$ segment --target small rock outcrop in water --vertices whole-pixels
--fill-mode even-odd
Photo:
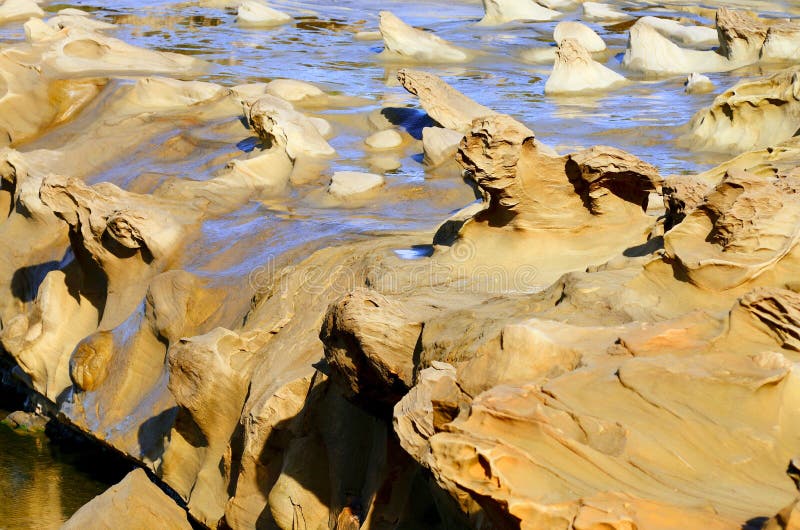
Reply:
[[[707,93],[713,91],[715,87],[712,81],[706,75],[695,73],[689,75],[685,84],[685,92],[689,94],[698,94]]]
[[[573,21],[563,21],[556,25],[553,35],[554,41],[560,45],[564,39],[573,39],[577,42],[590,53],[602,52],[607,48],[606,44],[603,40],[593,29],[579,22]]]
[[[385,179],[380,175],[347,171],[334,172],[328,189],[328,193],[341,198],[361,194],[367,192],[383,185]]]
[[[628,45],[623,60],[623,67],[647,73],[666,74],[680,74],[727,71],[761,61],[786,60],[797,60],[797,55],[791,55],[800,32],[800,24],[786,22],[771,26],[747,12],[736,11],[721,7],[716,13],[716,24],[720,49],[707,51],[682,48],[670,40],[665,34],[680,41],[694,44],[710,42],[705,34],[694,28],[683,28],[664,20],[651,17],[640,18],[631,28]],[[767,43],[769,34],[775,35]]]
[[[442,63],[462,63],[471,59],[471,53],[448,42],[434,34],[411,27],[389,11],[381,11],[379,28],[382,35],[385,47],[384,55],[390,59],[401,59],[421,62]]]
[[[540,5],[533,0],[482,0],[485,13],[479,24],[482,25],[496,25],[518,20],[548,21],[560,16],[559,12]]]
[[[545,94],[563,94],[580,93],[608,89],[622,85],[628,82],[626,78],[603,65],[593,60],[589,53],[577,40],[569,39],[563,39],[559,45],[553,70],[545,85]]]
[[[250,27],[268,27],[275,26],[287,23],[293,20],[291,16],[283,12],[274,9],[263,3],[256,0],[246,0],[240,4],[237,10],[237,23],[243,26]]]

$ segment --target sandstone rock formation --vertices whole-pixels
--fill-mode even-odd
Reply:
[[[421,105],[430,116],[444,127],[459,131],[466,131],[474,119],[494,114],[492,110],[478,103],[454,89],[438,77],[426,72],[408,69],[401,69],[398,73],[398,79],[405,89],[419,98]]]
[[[698,94],[707,93],[713,91],[715,87],[712,81],[706,75],[695,73],[690,73],[685,84],[685,92],[689,94]]]
[[[422,140],[423,144],[424,162],[431,167],[435,167],[449,161],[454,161],[458,146],[464,136],[461,132],[455,131],[450,129],[437,127],[427,127],[423,129],[423,136]]]
[[[648,16],[640,18],[641,23],[649,25],[670,39],[686,45],[708,47],[720,45],[717,29],[701,26],[685,26],[674,20]]]
[[[496,25],[518,20],[545,21],[551,20],[560,16],[559,12],[540,5],[533,0],[482,0],[485,13],[479,24],[482,25]]]
[[[144,471],[138,469],[128,474],[122,481],[94,499],[83,507],[70,518],[62,528],[69,530],[87,528],[108,529],[134,529],[159,527],[168,530],[186,530],[192,528],[183,509],[151,482]]]
[[[458,47],[431,33],[414,28],[405,23],[389,11],[381,11],[379,28],[385,45],[384,55],[388,59],[438,63],[462,63],[471,59],[471,52]]]
[[[29,42],[6,46],[0,54],[0,117],[10,146],[0,149],[0,338],[5,365],[48,413],[145,467],[77,513],[68,527],[186,527],[188,523],[209,528],[739,528],[765,523],[788,528],[796,517],[796,470],[785,471],[797,454],[800,327],[798,220],[800,138],[792,135],[796,73],[737,87],[709,111],[720,127],[703,134],[723,140],[758,130],[754,149],[705,171],[661,177],[656,167],[615,146],[565,147],[563,157],[540,143],[532,129],[553,131],[551,117],[521,112],[532,127],[476,102],[432,73],[402,69],[396,77],[426,112],[408,107],[408,96],[392,85],[379,102],[336,93],[364,79],[347,70],[341,85],[279,79],[233,86],[152,76],[156,71],[184,78],[199,72],[199,62],[120,45],[78,14],[64,12],[58,22],[28,23]],[[791,54],[791,29],[781,21],[742,20],[720,10],[721,54],[722,66]],[[564,22],[555,28],[560,58],[550,84],[596,88],[614,77],[592,60],[584,41],[602,54],[602,40],[584,26]],[[384,37],[417,60],[438,61],[458,55],[428,33],[406,27],[383,15]],[[364,23],[304,12],[292,30],[350,36]],[[679,40],[709,33],[645,20],[632,27]],[[385,181],[370,160],[388,153],[397,159],[389,193],[364,193]],[[522,90],[491,100],[518,111],[542,95]],[[451,79],[480,79],[483,60],[468,68],[447,66],[437,71]],[[475,35],[502,43],[513,27]],[[522,25],[545,39],[553,25]],[[627,23],[603,29],[616,43]],[[549,9],[571,9],[569,1],[546,0]],[[540,88],[539,69],[523,74]],[[388,65],[378,84],[395,75]],[[600,102],[593,117],[610,113]],[[171,499],[150,481],[169,488]]]
[[[694,28],[684,27],[659,18],[645,17],[638,20],[630,30],[630,36],[623,63],[626,68],[647,73],[668,74],[699,72],[727,71],[761,61],[791,60],[798,29],[797,25],[787,22],[771,26],[747,12],[731,10],[721,6],[716,14],[716,24],[719,41],[719,49],[715,51],[704,51],[682,48],[663,35],[667,35],[685,43],[704,44],[711,43],[711,36]],[[766,41],[769,33],[774,34],[768,46]]]
[[[628,83],[626,78],[592,59],[588,51],[576,40],[568,38],[561,41],[556,52],[556,58],[553,70],[545,85],[545,94],[573,94],[608,89]]]
[[[745,60],[731,61],[729,57],[715,51],[705,51],[682,48],[667,38],[654,26],[649,23],[645,17],[637,21],[630,29],[630,34],[627,48],[622,63],[625,68],[646,73],[667,74],[686,74],[694,72],[700,73],[731,70],[749,63]],[[721,45],[720,52],[725,48]]]
[[[322,136],[316,126],[308,117],[294,109],[291,104],[284,100],[270,95],[264,95],[253,101],[245,101],[245,113],[250,124],[259,136],[270,145],[274,144],[284,149],[289,157],[294,160],[305,156],[314,157],[323,157],[335,155],[335,151]]]
[[[478,103],[449,85],[440,78],[426,72],[408,69],[400,69],[397,75],[398,79],[405,89],[419,98],[420,104],[429,115],[433,119],[443,127],[464,133],[470,130],[475,120],[496,115],[494,111]],[[558,155],[554,150],[535,139],[535,144],[539,150],[548,155]]]
[[[682,141],[691,148],[735,153],[776,144],[795,136],[800,126],[800,69],[792,68],[765,78],[740,83],[716,97],[710,106],[701,110],[692,117]]]
[[[327,192],[339,198],[342,198],[365,193],[383,185],[386,180],[380,175],[347,171],[337,171],[333,175]]]
[[[562,276],[550,287],[532,296],[491,296],[490,292],[471,290],[471,304],[445,286],[448,296],[432,301],[425,290],[385,292],[377,281],[371,290],[355,290],[331,304],[322,333],[327,358],[354,401],[379,413],[394,404],[394,427],[404,449],[426,468],[469,518],[471,527],[580,528],[598,524],[668,529],[674,520],[697,527],[730,528],[790,506],[774,519],[776,525],[788,520],[795,489],[781,478],[792,453],[793,420],[784,413],[798,386],[795,370],[798,293],[784,287],[797,270],[795,149],[788,145],[779,153],[759,151],[683,183],[684,176],[667,179],[663,191],[672,225],[664,235],[621,257]],[[625,220],[633,219],[648,191],[661,188],[655,170],[626,154],[598,148],[568,156],[562,178],[573,185],[559,188],[559,166],[565,162],[537,154],[527,130],[506,116],[479,118],[457,154],[488,196],[488,207],[463,224],[449,253],[472,243],[470,260],[482,256],[486,241],[493,240],[495,254],[504,246],[515,248],[505,262],[535,263],[512,238],[535,237],[530,244],[540,253],[556,247],[543,239],[549,231],[568,241],[571,254],[580,248],[581,230],[566,228],[581,207],[597,217],[588,226],[613,222],[613,214],[621,214],[617,237]],[[776,176],[757,176],[734,168],[758,160]],[[734,440],[729,451],[706,451],[709,439]],[[733,410],[723,403],[730,397],[754,407]],[[735,467],[728,464],[741,450],[752,456]],[[562,272],[570,266],[561,252],[548,263],[558,260]],[[762,439],[764,425],[785,425]],[[777,449],[777,453],[756,450],[762,442]],[[746,490],[746,499],[726,493]],[[569,220],[558,216],[563,209],[572,212]],[[653,434],[652,417],[657,416],[658,434]],[[599,250],[599,237],[593,236],[593,251]],[[619,209],[630,200],[625,215]]]
[[[43,17],[44,13],[35,0],[5,0],[0,7],[0,24],[33,17]]]
[[[582,3],[584,19],[591,21],[618,21],[632,18],[629,14],[626,13],[613,8],[611,5],[603,3],[589,1]]]
[[[496,264],[503,259],[498,251],[502,247],[513,248],[517,259],[537,269],[537,282],[548,283],[564,271],[606,261],[626,248],[645,242],[655,220],[644,212],[647,195],[660,187],[660,177],[654,167],[625,152],[609,147],[596,147],[563,157],[553,156],[538,148],[530,130],[509,117],[497,115],[475,121],[473,129],[462,143],[458,153],[459,163],[470,172],[489,198],[488,207],[462,226],[458,239],[449,251],[454,257],[468,249],[478,263]],[[570,252],[566,255],[559,250],[565,233],[570,233]],[[563,257],[554,260],[556,253]]]
[[[560,45],[564,39],[573,39],[577,42],[590,53],[602,52],[607,48],[606,44],[603,40],[594,30],[582,23],[574,21],[561,21],[554,29],[553,37],[555,42]]]
[[[765,62],[778,61],[796,63],[797,59],[800,55],[800,24],[795,23],[784,23],[771,25],[768,30],[761,51],[760,59]]]
[[[256,0],[246,0],[238,6],[237,13],[237,23],[243,26],[250,27],[271,27],[287,23],[291,21],[292,17],[286,13],[277,10],[272,8],[267,5]]]

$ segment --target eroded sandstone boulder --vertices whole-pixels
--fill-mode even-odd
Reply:
[[[702,109],[695,114],[688,125],[689,130],[684,134],[681,141],[694,149],[729,152],[735,153],[776,144],[795,136],[800,126],[800,69],[791,68],[765,78],[740,83],[717,96],[709,107]]]
[[[487,207],[463,225],[456,241],[449,250],[454,258],[460,253],[467,255],[465,261],[485,264],[500,263],[503,248],[513,248],[514,260],[536,269],[537,281],[548,283],[567,270],[605,261],[626,248],[645,242],[655,220],[644,213],[649,192],[660,188],[660,177],[654,167],[625,152],[609,147],[597,147],[562,157],[555,157],[541,151],[536,145],[531,131],[508,116],[497,115],[476,120],[472,130],[462,143],[457,156],[459,163],[470,172],[489,198]],[[570,246],[568,255],[559,251],[560,241]]]
[[[496,25],[518,20],[547,21],[551,20],[560,16],[559,12],[540,5],[533,0],[482,0],[485,13],[479,24],[482,25]]]
[[[291,21],[292,17],[286,13],[277,10],[259,1],[251,0],[246,0],[239,5],[237,11],[237,23],[246,27],[272,27],[287,23]]]
[[[381,11],[379,28],[384,41],[385,49],[384,56],[390,59],[396,59],[438,63],[461,63],[470,60],[473,54],[448,42],[432,33],[424,31],[411,27],[389,11]]]
[[[593,60],[588,50],[581,45],[577,40],[567,38],[562,40],[558,47],[554,66],[552,72],[545,85],[545,94],[574,94],[608,89],[619,86],[628,82],[626,78],[603,65]]]
[[[605,42],[593,29],[586,25],[576,21],[563,21],[558,23],[554,30],[553,37],[556,44],[560,44],[565,39],[574,39],[590,53],[595,53],[604,51],[607,47]]]
[[[119,483],[95,498],[76,512],[61,528],[68,530],[73,529],[95,528],[108,530],[121,529],[162,528],[166,530],[188,530],[192,528],[185,511],[155,485],[150,480],[144,470],[136,469],[130,473]]]

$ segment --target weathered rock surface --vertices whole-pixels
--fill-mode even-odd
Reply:
[[[444,127],[459,131],[466,131],[470,126],[473,120],[494,114],[492,110],[480,104],[453,88],[437,76],[426,72],[408,69],[401,69],[398,73],[398,79],[405,89],[419,98],[421,105],[430,116]]]
[[[701,94],[713,91],[715,87],[712,81],[705,75],[697,73],[691,73],[687,78],[685,85],[685,92],[689,94]]]
[[[797,453],[800,328],[798,231],[800,138],[784,136],[697,175],[660,176],[655,167],[618,148],[597,146],[561,156],[539,143],[530,127],[469,99],[433,74],[401,69],[397,78],[427,112],[394,106],[405,94],[362,110],[353,98],[287,79],[233,87],[149,76],[155,71],[190,77],[197,62],[120,46],[73,12],[56,22],[28,23],[29,41],[2,49],[0,67],[11,97],[0,96],[8,137],[0,161],[0,339],[14,373],[62,420],[144,465],[181,500],[175,504],[139,470],[74,516],[73,527],[187,527],[185,505],[195,524],[211,528],[743,528],[764,521],[779,528],[795,524],[797,492],[785,467]],[[404,174],[391,177],[391,193],[355,194],[384,180],[380,175],[329,175],[334,144],[352,168],[370,133],[403,129],[371,139],[372,149],[392,149],[394,169],[418,162],[420,142],[429,166],[455,159],[462,169],[416,179],[416,194],[395,193]],[[731,64],[791,54],[792,32],[783,22],[743,21],[723,10],[719,17],[724,53],[708,52]],[[454,192],[440,183],[463,176],[472,185],[460,197],[437,232],[390,231],[362,212],[389,199],[391,215],[416,215],[417,201]],[[768,100],[784,114],[758,119],[730,104],[736,118],[770,133],[794,112],[793,80],[782,79],[785,91],[761,97],[737,91],[753,108]],[[427,33],[398,26],[385,32],[421,60],[438,61],[452,51]],[[601,46],[583,27],[563,24],[555,32],[563,53],[596,70],[588,51],[564,31]],[[672,45],[709,31],[639,21]],[[296,25],[352,35],[357,27],[307,14]],[[105,182],[112,161],[123,165],[117,186]],[[447,66],[446,76],[472,76],[472,70]],[[548,9],[571,9],[570,2],[548,0]],[[331,229],[336,223],[355,225],[351,233]],[[571,86],[593,79],[583,69]],[[481,30],[481,38],[506,38]]]
[[[744,81],[727,90],[715,98],[711,105],[695,114],[688,125],[689,130],[684,135],[682,141],[688,146],[695,149],[736,153],[779,143],[795,136],[800,126],[800,68],[791,68],[768,77],[751,81]]]
[[[471,59],[472,54],[466,50],[458,47],[431,33],[411,27],[389,11],[381,11],[379,28],[382,35],[385,47],[384,55],[388,58],[421,62],[462,63]]]
[[[628,82],[626,78],[603,65],[593,60],[588,51],[576,40],[568,38],[561,41],[558,47],[553,70],[545,85],[545,94],[571,94],[603,90],[623,85]]]
[[[423,129],[423,135],[422,140],[423,144],[424,162],[431,167],[435,167],[449,161],[454,161],[457,150],[460,143],[464,136],[461,132],[445,128],[435,127],[427,127]]]
[[[590,53],[602,52],[607,48],[606,44],[603,40],[593,29],[586,25],[575,21],[561,21],[554,29],[553,37],[555,42],[560,45],[564,39],[572,39],[576,41]]]
[[[708,47],[720,45],[717,29],[701,26],[685,26],[674,20],[648,16],[640,18],[641,23],[649,25],[670,39],[686,45]]]
[[[237,13],[237,23],[243,26],[250,27],[269,27],[276,26],[290,22],[293,18],[288,14],[270,7],[264,3],[256,0],[246,0],[238,6]]]
[[[716,29],[720,46],[717,50],[705,51],[683,48],[669,39],[692,45],[712,45],[716,44],[707,28],[681,26],[673,21],[648,16],[640,18],[630,30],[630,36],[623,63],[626,68],[647,73],[662,74],[727,71],[762,61],[796,61],[797,57],[794,53],[800,29],[796,23],[786,22],[771,24],[749,12],[732,10],[721,6],[716,13]]]
[[[627,48],[622,63],[625,68],[636,71],[658,74],[686,74],[694,72],[700,73],[731,70],[749,63],[747,60],[732,61],[729,57],[722,54],[723,46],[720,47],[720,53],[713,51],[705,51],[682,48],[663,35],[656,27],[649,23],[645,17],[637,21],[630,29],[630,34]]]
[[[586,1],[582,3],[582,6],[585,19],[591,21],[601,21],[610,22],[624,20],[631,18],[631,15],[613,8],[611,5],[603,3]]]
[[[284,149],[289,157],[294,160],[304,157],[326,157],[334,155],[335,151],[321,135],[316,125],[304,114],[295,110],[288,101],[269,95],[264,95],[253,101],[245,102],[245,113],[251,126],[262,139],[270,145],[274,144]]]
[[[497,25],[517,20],[548,21],[560,16],[559,12],[540,5],[533,0],[482,0],[485,13],[479,24],[482,25]]]
[[[333,174],[328,190],[330,194],[340,198],[348,197],[365,193],[383,185],[385,181],[384,176],[373,174],[348,171],[338,171]]]
[[[44,12],[34,0],[5,0],[0,7],[0,24],[33,17],[38,17],[40,18],[44,16]]]
[[[466,261],[484,264],[500,264],[503,247],[514,249],[515,259],[537,269],[537,280],[547,284],[567,270],[583,268],[593,263],[602,263],[625,249],[645,242],[655,220],[644,212],[647,195],[660,187],[660,177],[654,167],[625,152],[609,147],[597,147],[562,157],[554,157],[538,148],[529,129],[507,116],[497,115],[475,121],[473,128],[462,143],[458,153],[459,163],[470,172],[489,198],[488,207],[462,226],[458,239],[448,251],[453,257],[466,252]],[[570,253],[562,253],[560,241],[564,241],[568,233]]]
[[[80,509],[61,527],[66,530],[90,528],[113,530],[111,529],[125,529],[162,528],[166,530],[188,530],[193,528],[187,519],[186,512],[149,480],[144,470],[138,469],[128,474],[122,481],[94,499]]]

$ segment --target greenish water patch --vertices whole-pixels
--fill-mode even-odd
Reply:
[[[102,454],[95,445],[66,438],[62,435],[55,435],[53,440],[47,434],[14,430],[0,423],[0,503],[0,530],[56,529],[84,504],[122,478],[129,468],[115,456]],[[0,418],[4,418],[9,411],[0,410]]]

